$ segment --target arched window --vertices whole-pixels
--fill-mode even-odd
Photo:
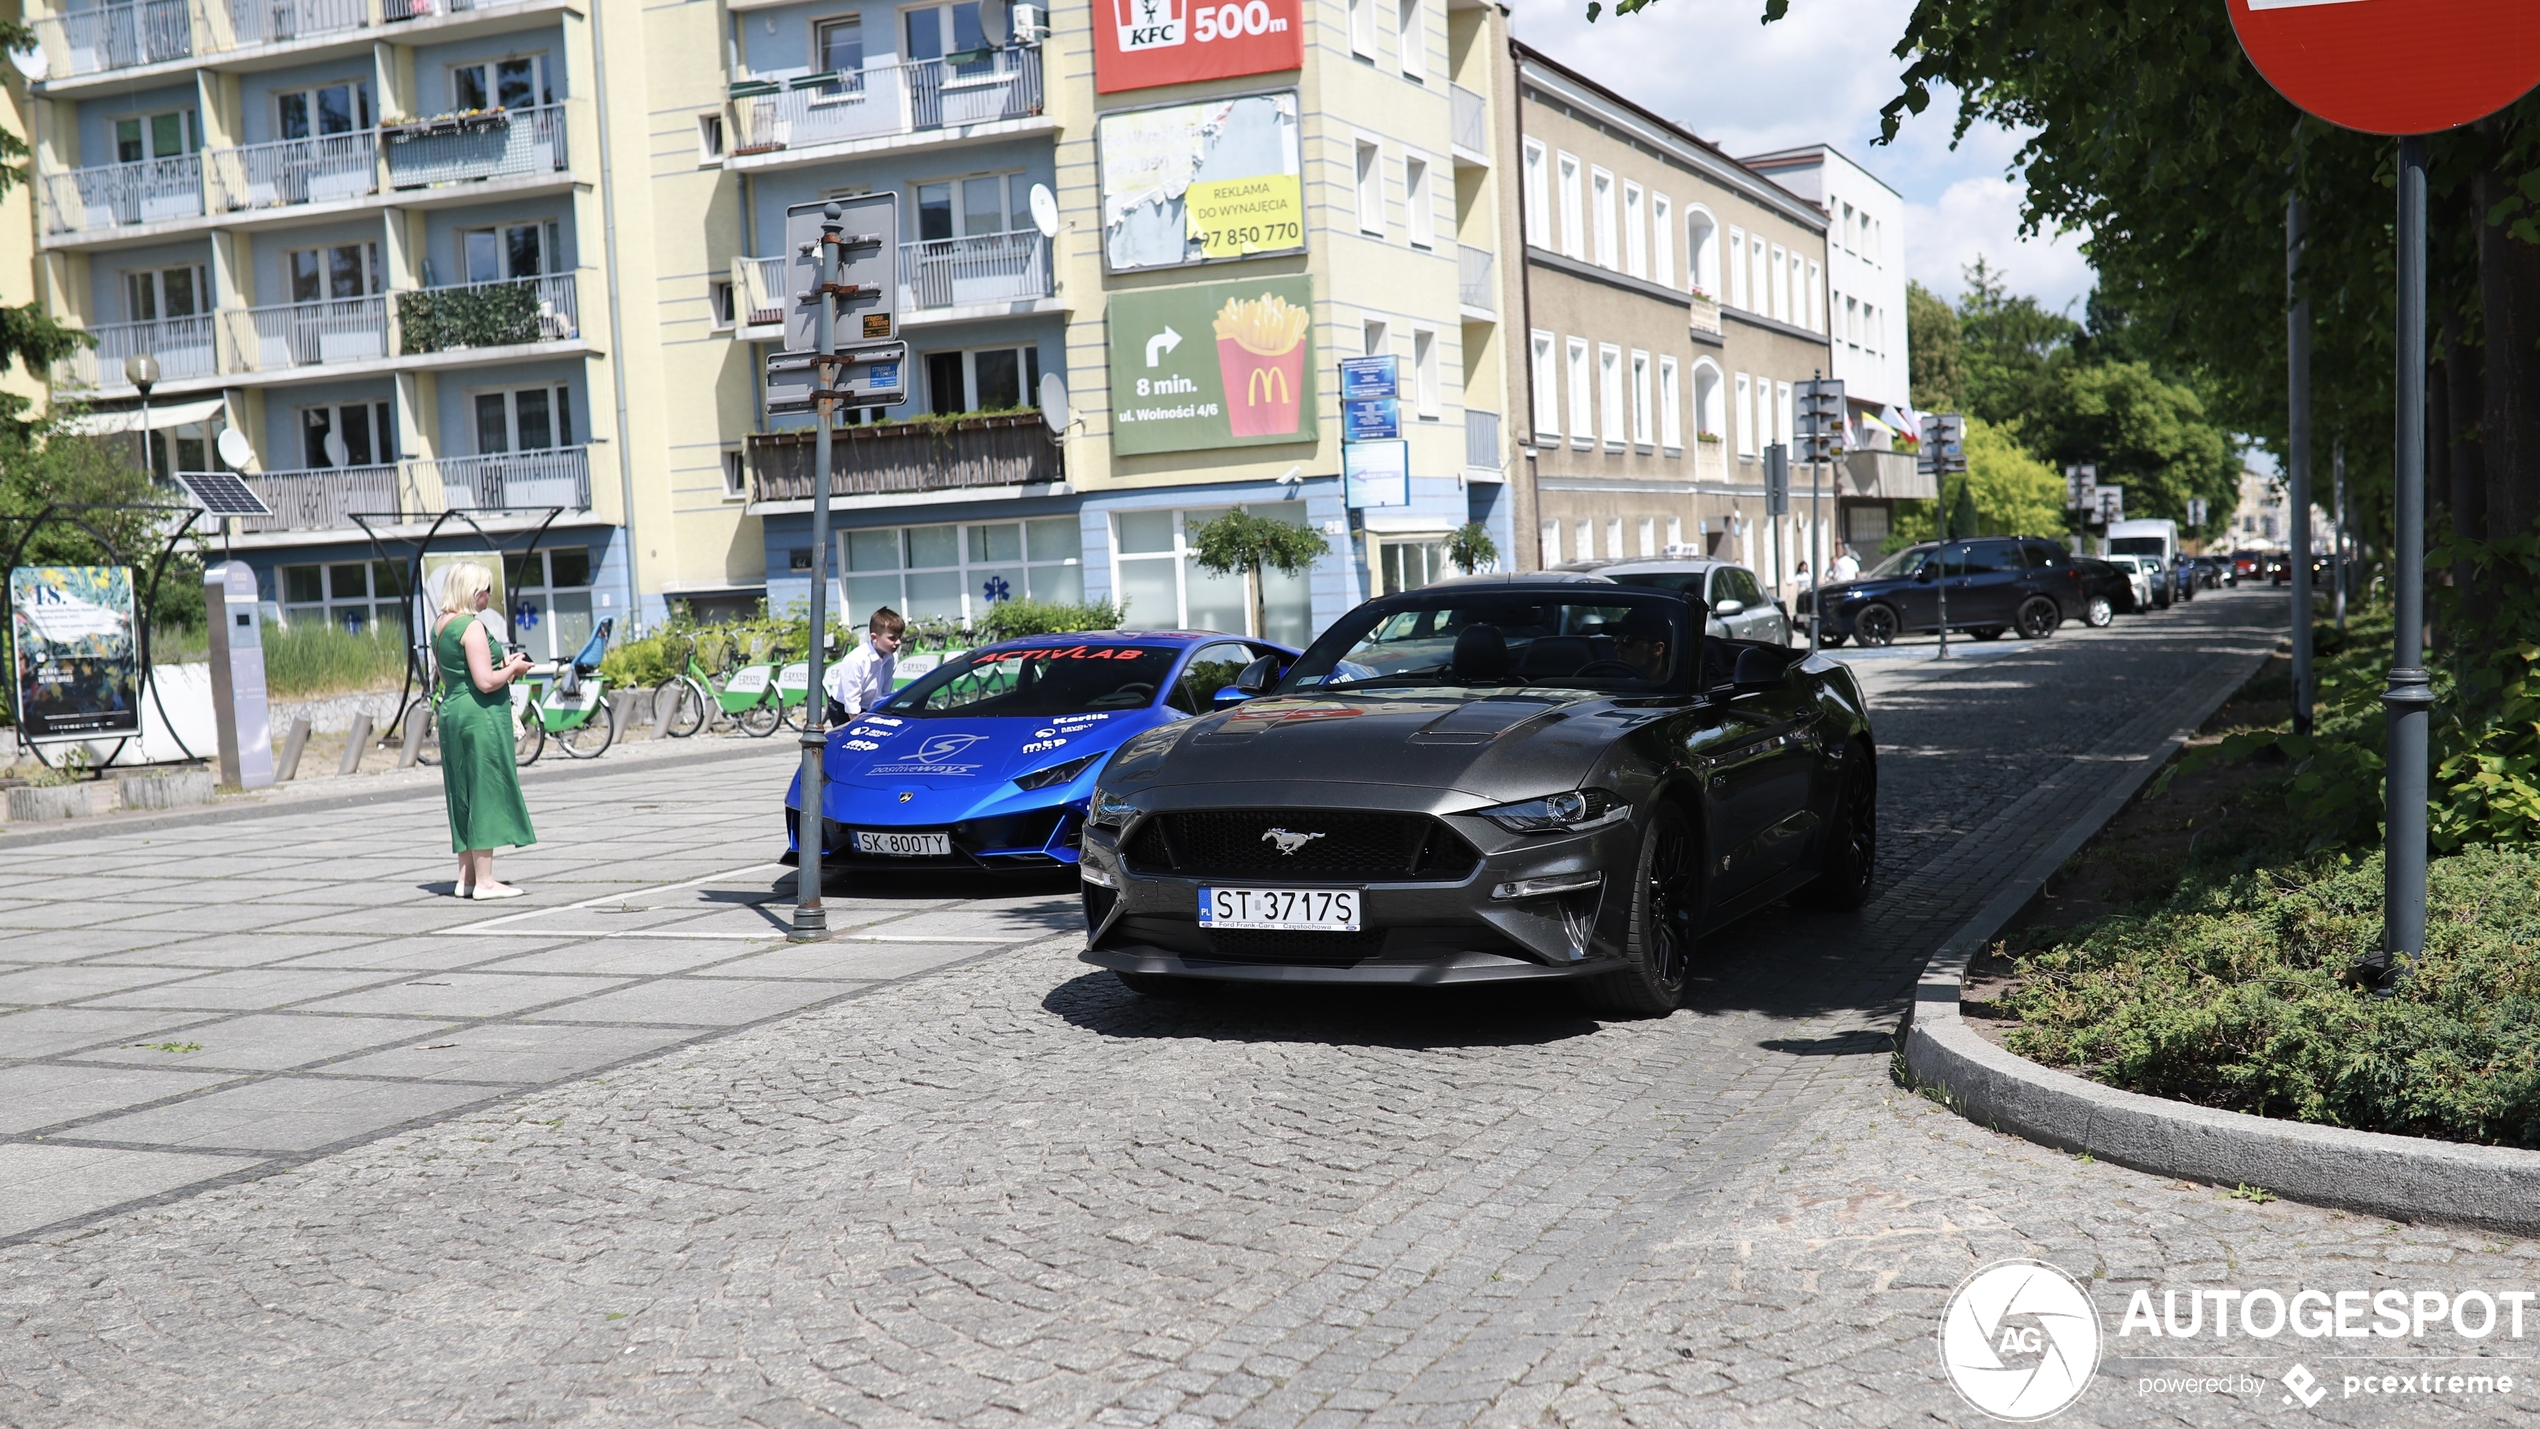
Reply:
[[[1721,296],[1717,225],[1709,213],[1698,205],[1687,209],[1686,263],[1689,287],[1718,300]]]
[[[1721,370],[1707,358],[1700,358],[1693,365],[1693,410],[1696,441],[1716,443],[1725,436],[1726,420],[1724,385]]]

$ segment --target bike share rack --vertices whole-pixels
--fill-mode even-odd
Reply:
[[[480,544],[470,549],[489,550],[499,558],[532,554],[566,507],[548,507],[448,509],[439,514],[419,537],[374,529],[373,520],[392,525],[405,521],[403,513],[348,513],[369,540],[377,560],[389,561],[388,542],[411,543],[405,598],[411,603],[421,598],[423,561],[454,517],[472,531]],[[406,674],[390,727],[402,732],[413,704],[431,699],[429,691],[416,689],[419,683],[428,686],[430,635],[410,628]],[[543,510],[546,514],[527,532],[527,542],[515,553],[502,543],[521,533],[509,533],[499,540],[475,520],[478,512],[489,515],[530,514]]]
[[[179,735],[161,700],[150,655],[151,623],[149,613],[165,571],[178,546],[204,513],[199,507],[133,503],[55,503],[47,503],[33,518],[0,516],[0,528],[23,523],[25,527],[9,545],[7,559],[0,563],[0,627],[5,627],[9,643],[10,685],[14,692],[16,658],[13,598],[6,581],[37,532],[55,523],[69,524],[88,534],[118,566],[135,567],[119,545],[99,530],[80,512],[137,511],[184,515],[167,534],[150,568],[147,585],[135,591],[134,616],[136,655],[142,669],[141,682],[170,736],[189,762],[201,759]],[[115,747],[95,768],[111,766],[134,736],[116,737]],[[21,741],[47,768],[53,767],[35,741],[22,737]],[[87,742],[64,739],[55,743]],[[146,763],[126,768],[153,766]]]

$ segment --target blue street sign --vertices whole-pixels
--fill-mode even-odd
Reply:
[[[1369,398],[1345,398],[1342,403],[1343,439],[1345,443],[1399,438],[1398,403],[1396,397],[1386,396]]]
[[[1340,361],[1341,395],[1344,399],[1392,397],[1398,394],[1397,359],[1391,356],[1345,358]]]

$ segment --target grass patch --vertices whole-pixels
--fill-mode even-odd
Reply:
[[[268,624],[263,629],[267,690],[273,697],[308,698],[396,685],[405,675],[407,655],[403,630],[351,632],[327,622],[310,620],[284,627]]]

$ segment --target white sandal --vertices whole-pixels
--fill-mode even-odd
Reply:
[[[516,886],[498,885],[490,887],[483,885],[472,886],[467,896],[474,900],[482,901],[511,898],[523,896],[526,891]]]

